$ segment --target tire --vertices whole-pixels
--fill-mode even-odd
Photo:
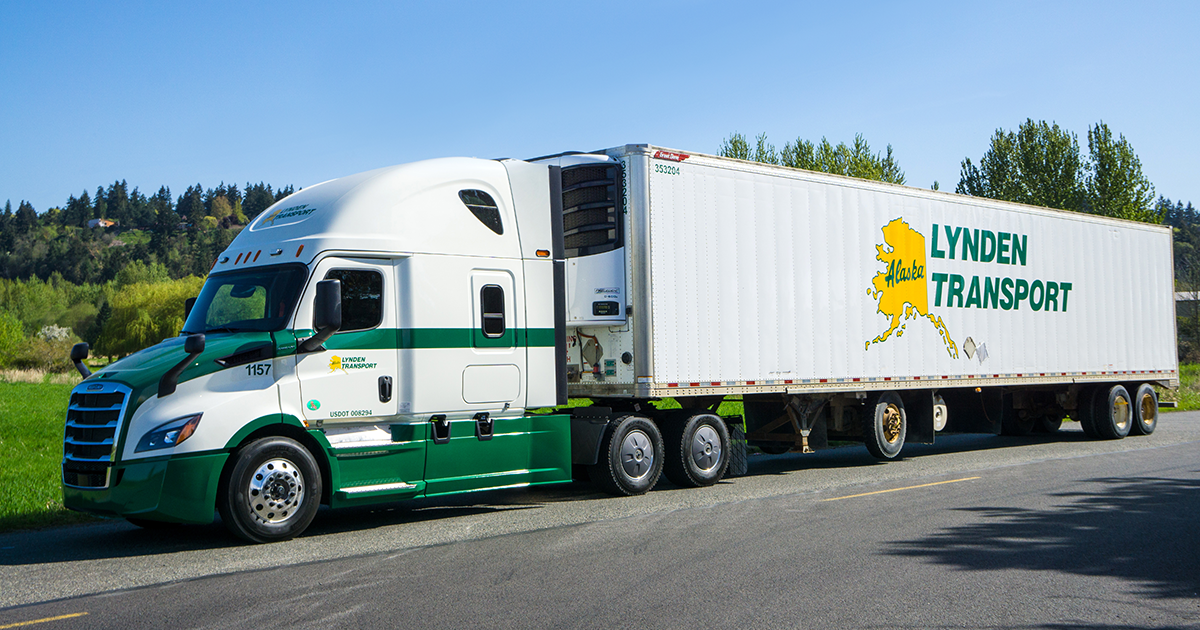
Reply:
[[[873,413],[863,414],[863,440],[869,452],[878,459],[891,460],[898,457],[903,447],[907,428],[907,420],[901,397],[896,392],[887,392],[879,395],[874,405]]]
[[[1158,403],[1157,392],[1149,383],[1144,383],[1138,386],[1132,400],[1133,420],[1130,433],[1138,435],[1148,435],[1153,433],[1156,428],[1158,415]]]
[[[1036,421],[1035,428],[1039,433],[1055,434],[1059,432],[1063,421],[1061,416],[1041,416]]]
[[[748,472],[748,450],[744,432],[740,424],[728,425],[730,436],[730,451],[729,464],[726,470],[725,477],[745,476]]]
[[[1097,404],[1093,406],[1093,420],[1094,428],[1098,436],[1103,439],[1121,439],[1129,434],[1133,421],[1133,411],[1130,397],[1126,389],[1121,385],[1115,385],[1105,390],[1100,390],[1095,399]]]
[[[663,436],[666,457],[663,466],[663,473],[671,482],[680,487],[699,487],[710,486],[718,482],[724,475],[729,463],[731,447],[729,433],[724,421],[718,416],[707,412],[684,418],[679,418],[664,427]]]
[[[636,416],[623,416],[612,424],[601,445],[600,460],[588,470],[591,481],[604,491],[617,496],[628,496],[642,494],[653,488],[662,472],[664,456],[663,438],[656,425],[647,418]]]
[[[233,466],[223,478],[218,493],[218,511],[227,528],[235,535],[248,541],[260,543],[283,541],[301,534],[315,517],[322,493],[322,480],[317,462],[309,451],[296,441],[285,437],[266,437],[247,444],[234,455]]]
[[[1094,411],[1094,400],[1098,392],[1098,388],[1090,387],[1079,392],[1077,399],[1077,408],[1075,413],[1083,431],[1087,436],[1093,439],[1099,439],[1099,435],[1096,432],[1093,421]]]
[[[1001,435],[1010,436],[1027,436],[1031,434],[1035,427],[1035,418],[1031,417],[1020,417],[1017,411],[1011,408],[1005,410],[1002,420],[1001,427],[1002,425]]]

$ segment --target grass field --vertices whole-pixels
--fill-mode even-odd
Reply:
[[[63,378],[0,373],[0,461],[5,462],[0,471],[0,531],[43,527],[95,520],[89,516],[67,510],[62,506],[60,489],[63,425],[69,393],[77,377]],[[1177,400],[1180,410],[1200,410],[1200,364],[1181,365],[1181,386],[1178,392],[1164,392],[1163,400]],[[730,400],[722,403],[717,413],[723,416],[739,416],[742,412],[741,400]],[[675,400],[665,399],[655,404],[661,409],[679,408]],[[587,399],[571,399],[571,406],[587,405]],[[43,382],[12,382],[17,381],[35,381],[40,377]]]
[[[63,426],[71,384],[11,382],[0,382],[0,461],[5,462],[0,468],[0,508],[0,531],[48,526],[92,520],[89,516],[66,510],[61,504],[60,469],[62,454]]]

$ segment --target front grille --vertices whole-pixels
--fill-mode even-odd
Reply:
[[[109,484],[109,473],[112,463],[122,417],[126,408],[130,390],[122,384],[86,382],[78,387],[86,390],[72,393],[66,419],[64,435],[63,483],[69,486],[83,488],[106,488]]]

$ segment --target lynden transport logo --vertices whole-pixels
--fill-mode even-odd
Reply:
[[[366,357],[340,357],[335,355],[331,357],[329,362],[330,372],[342,371],[344,373],[348,370],[373,369],[378,365],[374,362],[367,362]]]
[[[298,217],[305,217],[316,211],[316,208],[308,206],[307,204],[298,205],[278,208],[263,218],[260,225],[263,227],[273,226],[276,222]]]
[[[929,241],[900,217],[882,227],[884,243],[876,245],[876,259],[887,267],[872,278],[867,294],[877,301],[877,312],[888,317],[888,329],[864,345],[868,351],[872,344],[882,343],[892,336],[901,337],[910,318],[926,319],[937,330],[947,351],[952,358],[959,358],[959,349],[940,313],[955,309],[975,309],[1017,311],[1023,307],[1038,313],[1066,313],[1074,283],[1069,282],[1013,277],[1024,271],[1028,261],[1029,243],[1028,235],[957,226],[932,224]],[[964,266],[968,262],[1007,266],[1000,274],[970,275],[952,271],[978,271],[978,265]],[[962,344],[969,360],[975,355],[982,362],[987,356],[986,349],[968,336]]]

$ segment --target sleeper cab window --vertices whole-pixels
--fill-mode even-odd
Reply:
[[[481,190],[471,189],[458,192],[460,199],[478,220],[495,233],[499,235],[503,235],[503,227],[499,210],[493,198],[487,193]]]
[[[485,285],[481,290],[482,329],[485,337],[496,338],[503,336],[506,327],[505,322],[504,295],[502,287],[495,285]]]
[[[342,325],[338,333],[370,329],[379,326],[382,320],[382,297],[383,281],[382,276],[378,271],[361,269],[336,269],[328,272],[325,279],[336,279],[341,281],[341,301]]]

